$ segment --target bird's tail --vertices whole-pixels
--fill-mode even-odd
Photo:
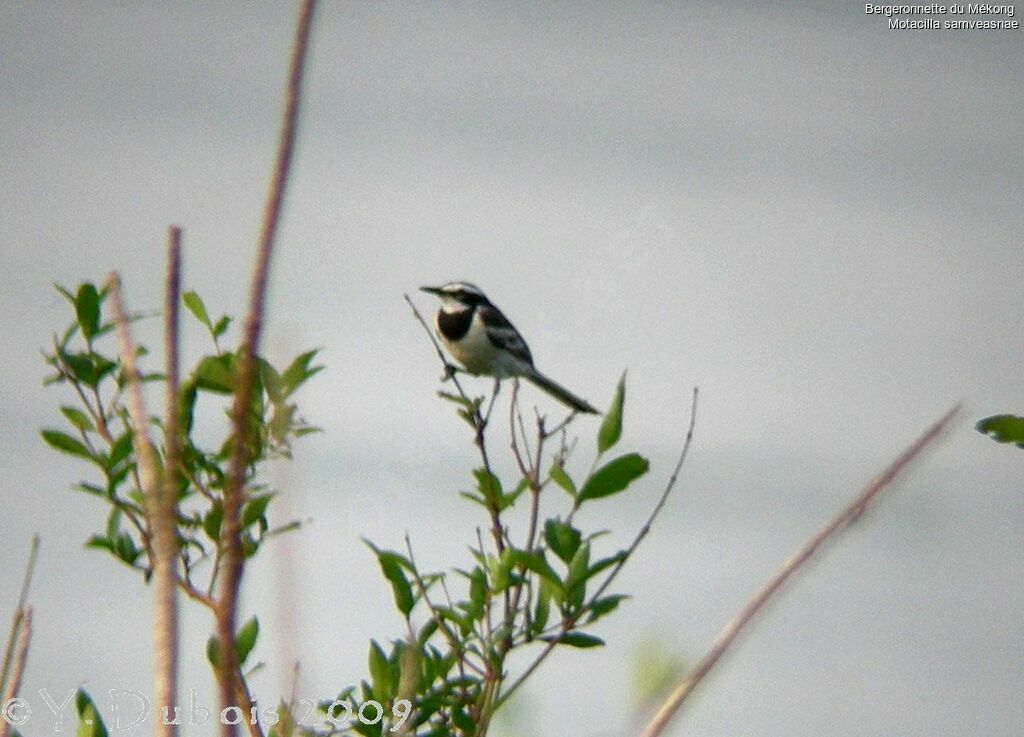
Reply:
[[[525,378],[538,387],[548,393],[559,401],[577,412],[583,413],[600,414],[600,412],[584,400],[576,396],[563,387],[539,372],[535,368],[531,372],[524,374]]]

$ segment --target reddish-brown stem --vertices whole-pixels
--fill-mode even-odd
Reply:
[[[251,406],[256,384],[257,356],[262,326],[269,270],[295,144],[304,68],[316,0],[303,0],[292,49],[283,116],[273,177],[264,211],[241,349],[241,365],[232,412],[233,446],[227,482],[224,491],[224,509],[221,535],[223,555],[220,588],[216,611],[217,631],[220,647],[219,683],[222,709],[235,706],[247,712],[248,703],[232,703],[248,696],[235,653],[235,628],[244,561],[241,537],[241,511],[245,498],[246,477],[252,460],[250,450]],[[234,737],[236,732],[234,724],[221,724],[223,737]],[[252,737],[263,737],[259,724],[249,726]]]

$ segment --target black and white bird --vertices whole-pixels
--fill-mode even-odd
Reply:
[[[528,345],[513,325],[479,288],[467,282],[452,282],[439,287],[421,287],[422,291],[438,296],[442,301],[435,320],[436,331],[450,354],[471,374],[493,376],[496,381],[495,393],[502,378],[524,377],[576,412],[600,414],[595,408],[537,370]]]

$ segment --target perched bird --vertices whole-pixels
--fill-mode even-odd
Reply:
[[[495,394],[502,378],[523,377],[577,412],[600,414],[590,404],[539,372],[534,365],[529,347],[514,326],[478,287],[466,282],[452,282],[439,287],[421,287],[422,291],[438,296],[442,301],[435,320],[436,331],[450,354],[471,374],[492,376],[496,379]]]

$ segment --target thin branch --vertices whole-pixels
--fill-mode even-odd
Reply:
[[[15,654],[15,650],[25,613],[28,596],[40,545],[40,538],[37,533],[33,537],[24,573],[18,600],[10,628],[4,654],[3,664],[0,668],[0,691],[5,691]]]
[[[510,446],[519,469],[523,477],[529,477],[530,473],[527,463],[531,454],[524,435],[523,439],[524,451],[520,450],[517,438],[516,420],[518,413],[518,396],[520,385],[516,378],[513,384],[512,397],[510,403],[509,422],[510,440]],[[524,452],[527,460],[524,460]]]
[[[463,667],[467,666],[483,677],[483,670],[467,658],[467,654],[460,644],[457,636],[429,598],[427,587],[416,565],[410,535],[406,532],[405,538],[406,546],[409,556],[409,560],[413,567],[413,577],[422,599],[442,632],[456,658],[456,664],[460,672],[460,677],[465,680],[465,671]],[[466,694],[466,687],[463,685],[463,693]]]
[[[181,229],[172,225],[168,231],[168,261],[165,300],[165,340],[166,374],[164,422],[165,468],[163,482],[156,491],[150,511],[153,535],[154,631],[155,680],[154,689],[158,709],[166,706],[170,712],[177,702],[178,618],[177,599],[178,579],[177,566],[178,544],[176,529],[178,482],[181,450],[178,423],[179,360],[178,355],[181,254]],[[176,724],[167,724],[165,719],[154,720],[157,737],[176,737]]]
[[[959,403],[928,429],[902,453],[874,480],[865,487],[836,515],[831,519],[792,557],[778,571],[747,604],[722,632],[711,648],[693,670],[668,697],[643,731],[641,737],[657,737],[687,698],[715,665],[749,622],[801,566],[817,552],[824,542],[859,518],[868,504],[882,491],[928,446],[943,432],[960,410]]]
[[[693,437],[697,412],[699,389],[694,387],[692,397],[690,419],[685,441],[676,465],[657,504],[626,551],[624,556],[610,571],[608,576],[597,589],[590,600],[591,604],[597,601],[604,593],[643,540],[649,533],[654,521],[660,513],[677,482],[680,473],[686,460]]]
[[[207,594],[203,592],[187,581],[179,579],[178,585],[182,592],[192,599],[202,604],[213,611],[216,611],[216,602]]]
[[[475,440],[489,484],[494,476],[492,472],[484,435],[487,422],[476,403],[468,397],[456,376],[457,368],[448,361],[424,318],[407,293],[403,296],[416,318],[424,329],[444,367],[444,379],[452,381],[463,401],[473,409],[470,415],[475,431]],[[485,499],[491,519],[491,531],[499,557],[505,548],[499,510],[492,500],[494,488]]]
[[[154,577],[154,614],[153,633],[155,668],[154,687],[158,705],[172,707],[176,703],[177,647],[177,602],[176,475],[173,471],[177,464],[177,307],[180,271],[180,230],[173,227],[169,231],[167,318],[168,397],[165,421],[167,433],[168,472],[161,477],[159,460],[149,436],[149,420],[145,407],[136,359],[136,347],[130,334],[118,275],[111,274],[108,281],[119,351],[127,383],[127,408],[133,427],[133,444],[138,462],[139,484],[145,500],[145,511],[153,537],[149,554]],[[176,726],[156,719],[155,732],[158,736],[169,737],[176,735]]]
[[[256,382],[257,355],[262,325],[270,261],[274,245],[295,143],[304,68],[316,0],[303,0],[293,44],[283,117],[273,178],[264,212],[241,353],[241,370],[232,411],[233,447],[227,482],[224,489],[222,539],[224,543],[224,567],[216,616],[221,659],[219,670],[221,708],[228,708],[244,687],[235,650],[235,626],[244,559],[241,542],[241,510],[244,500],[246,475],[251,461],[248,442],[251,423],[250,410]],[[222,724],[222,736],[233,737],[236,733],[235,724]],[[250,734],[263,737],[260,725],[251,725]],[[242,709],[248,704],[237,704]]]
[[[566,618],[561,625],[561,633],[565,634],[575,626],[577,619],[603,594],[642,541],[649,533],[653,523],[661,511],[675,486],[688,454],[694,433],[697,409],[698,388],[694,387],[689,424],[684,443],[676,464],[656,505],[619,562],[612,568],[609,574],[578,614]],[[556,636],[549,640],[541,651],[530,664],[498,699],[494,708],[499,708],[536,670],[560,642]]]
[[[3,693],[2,704],[7,705],[18,695],[26,662],[31,638],[32,620],[32,611],[31,607],[17,610],[21,618],[16,650],[14,656],[13,667]],[[8,719],[4,718],[0,720],[0,737],[8,737],[10,725]]]
[[[127,397],[127,408],[132,426],[132,439],[138,463],[138,486],[150,505],[155,497],[160,479],[160,464],[148,433],[149,419],[145,407],[141,386],[141,380],[136,361],[137,348],[129,332],[127,315],[122,298],[120,277],[115,273],[111,273],[107,280],[119,349],[119,353],[128,390]]]
[[[458,380],[457,375],[458,369],[448,361],[441,347],[435,337],[428,324],[416,306],[407,293],[402,295],[412,311],[414,316],[423,328],[435,350],[444,368],[444,381],[450,380],[456,388],[461,398],[471,406],[474,401],[470,399]]]

